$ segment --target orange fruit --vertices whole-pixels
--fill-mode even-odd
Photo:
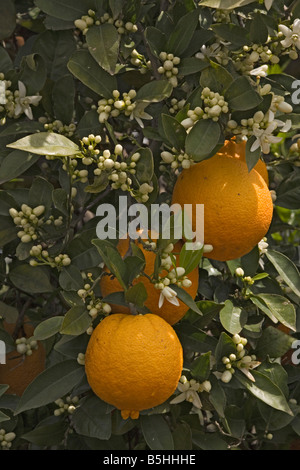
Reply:
[[[205,256],[214,260],[225,261],[238,258],[250,252],[267,233],[272,219],[273,211],[273,205],[271,195],[264,178],[254,169],[249,172],[246,163],[240,158],[233,158],[232,154],[227,153],[226,147],[222,147],[224,151],[220,151],[211,158],[195,164],[188,169],[184,169],[178,177],[173,190],[172,204],[178,203],[182,208],[186,204],[191,204],[193,209],[192,214],[192,227],[195,232],[197,224],[195,215],[196,211],[196,204],[204,204],[204,243],[213,246],[213,250]]]
[[[172,325],[178,322],[185,314],[188,311],[189,307],[179,299],[179,306],[174,305],[165,300],[161,308],[159,308],[159,304],[160,290],[156,289],[153,283],[145,276],[141,275],[133,281],[133,285],[142,282],[147,290],[148,296],[145,305],[152,313],[160,316]],[[112,293],[122,291],[122,287],[117,279],[108,275],[104,275],[100,281],[100,285],[102,296],[105,297]],[[149,276],[153,275],[156,255],[153,251],[146,250],[138,239],[134,241],[142,251],[145,258],[145,265],[144,272]],[[188,279],[193,283],[190,287],[182,287],[194,298],[197,296],[199,275],[198,269],[196,268],[187,275]],[[127,239],[120,239],[118,243],[117,248],[122,257],[124,257],[128,250],[130,241],[128,237]],[[129,307],[110,304],[113,313],[131,313]],[[175,253],[180,253],[183,243],[181,240],[174,245],[174,253],[177,259],[180,257]],[[167,271],[162,271],[162,275],[166,275]]]
[[[218,153],[225,154],[229,156],[240,159],[242,161],[246,162],[246,141],[242,141],[238,143],[233,139],[225,141],[224,145]],[[259,159],[254,168],[263,178],[269,187],[269,177],[267,167],[263,160]]]
[[[157,406],[165,402],[175,391],[182,372],[183,362],[183,353],[181,344],[174,330],[165,320],[155,314],[133,315],[115,313],[106,317],[97,325],[90,338],[85,355],[85,369],[88,382],[92,390],[99,398],[121,410],[123,419],[131,418],[137,419],[140,411]]]
[[[20,354],[16,349],[6,354],[6,364],[0,364],[0,383],[9,385],[9,389],[5,393],[21,396],[26,388],[34,379],[38,375],[45,369],[45,361],[46,355],[45,350],[42,344],[38,342],[38,349],[32,349],[32,355]],[[18,336],[19,337],[24,337],[28,338],[32,336],[35,329],[26,317]],[[13,335],[15,328],[15,323],[9,323],[4,321],[3,324],[5,330],[11,335]]]

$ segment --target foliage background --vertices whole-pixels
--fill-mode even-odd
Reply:
[[[227,125],[230,119],[249,119],[257,110],[267,114],[271,100],[258,94],[256,78],[245,69],[237,69],[233,64],[246,59],[255,44],[266,44],[268,36],[277,37],[279,24],[291,25],[300,15],[300,2],[286,1],[267,2],[211,0],[197,4],[190,0],[165,1],[81,0],[0,0],[0,70],[13,93],[24,84],[31,101],[32,117],[25,102],[19,116],[14,107],[2,109],[0,135],[0,206],[1,284],[0,315],[11,320],[27,315],[36,327],[35,338],[43,342],[47,352],[47,369],[28,388],[21,398],[5,394],[6,384],[0,385],[0,428],[15,433],[11,449],[183,449],[288,449],[297,442],[300,434],[299,405],[299,367],[290,363],[291,343],[299,337],[299,309],[300,287],[299,267],[300,173],[297,141],[300,107],[291,103],[292,84],[299,75],[299,60],[291,58],[275,39],[272,53],[280,58],[277,64],[267,60],[268,74],[258,83],[271,85],[272,91],[293,106],[293,112],[279,117],[285,121],[291,118],[292,128],[263,156],[268,165],[271,189],[276,192],[274,218],[267,236],[268,252],[262,255],[257,247],[242,259],[224,263],[201,259],[197,304],[187,297],[189,312],[175,328],[184,348],[186,376],[199,382],[210,380],[212,391],[201,393],[201,409],[187,401],[174,405],[169,403],[142,413],[138,421],[122,420],[119,411],[100,401],[89,388],[78,355],[83,354],[89,337],[86,330],[102,318],[104,310],[93,320],[88,312],[87,305],[77,293],[92,275],[94,299],[102,299],[98,281],[107,255],[105,243],[95,242],[97,218],[93,216],[100,201],[115,203],[119,195],[128,194],[128,203],[139,201],[141,184],[149,183],[153,189],[145,203],[170,201],[176,175],[171,165],[162,165],[161,152],[185,153],[198,162],[213,154],[231,134]],[[103,138],[96,148],[113,152],[117,143],[122,145],[124,162],[139,150],[141,155],[131,187],[126,192],[112,186],[108,170],[94,175],[95,165],[84,165],[82,158],[89,150],[82,140],[92,134]],[[251,353],[262,363],[253,371],[254,383],[238,369],[229,384],[219,380],[224,368],[221,358],[237,351],[232,337],[235,333],[247,338]],[[225,96],[229,109],[216,119],[198,120],[189,134],[181,123],[188,118],[188,110],[202,105],[201,94],[205,86]],[[37,240],[22,241],[8,209],[20,210],[23,203],[31,207],[46,206]],[[114,89],[123,93],[136,89],[135,110],[99,121],[98,100],[111,99]],[[131,29],[120,32],[114,22],[90,26],[84,34],[73,24],[90,10],[99,17],[108,12],[109,16],[137,26],[137,32]],[[159,73],[160,53],[165,51],[179,58],[177,83]],[[74,413],[55,415],[56,399],[79,396]],[[128,298],[132,299],[128,272],[116,254],[114,273],[124,279]],[[50,253],[35,266],[30,251],[38,242]],[[218,44],[225,55],[195,56],[204,45],[208,47]],[[251,152],[247,146],[247,164],[252,169],[262,151]],[[239,266],[256,282],[248,284],[234,273]],[[1,326],[0,337],[13,351],[14,341]],[[72,262],[54,261],[61,253]],[[69,163],[79,155],[77,167]],[[138,62],[132,52],[135,48],[139,51]],[[35,146],[30,145],[32,135],[36,136]],[[263,65],[259,58],[255,66]]]

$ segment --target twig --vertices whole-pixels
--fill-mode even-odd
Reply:
[[[20,313],[19,314],[14,331],[12,335],[13,338],[16,339],[18,335],[19,331],[23,325],[23,322],[25,314],[27,310],[31,304],[32,303],[32,299],[30,298],[29,297],[23,306]]]

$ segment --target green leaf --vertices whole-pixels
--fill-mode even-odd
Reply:
[[[76,44],[73,31],[49,31],[49,30],[37,36],[32,48],[32,52],[36,52],[45,60],[48,73],[50,79],[55,81],[64,76],[68,73],[67,63],[68,59],[76,49]],[[44,91],[42,91],[43,99],[44,102]]]
[[[285,282],[300,299],[300,275],[298,270],[294,263],[285,255],[277,251],[268,249],[266,255],[269,260],[277,270],[279,274]]]
[[[96,239],[91,241],[96,247],[109,271],[114,274],[125,291],[127,288],[127,271],[126,266],[121,256],[115,247],[109,242],[105,240],[100,240]]]
[[[252,370],[251,372],[256,382],[253,382],[248,379],[239,371],[236,372],[235,377],[239,382],[243,384],[246,389],[253,395],[257,398],[270,406],[275,409],[280,410],[286,413],[291,415],[293,414],[288,404],[284,395],[278,386],[273,383],[270,379],[258,371]]]
[[[249,173],[252,169],[253,169],[259,160],[261,156],[261,149],[259,146],[255,151],[251,151],[251,148],[253,144],[256,140],[256,136],[252,136],[247,140],[246,147],[246,161]]]
[[[33,267],[27,264],[22,264],[12,269],[9,275],[9,277],[14,286],[21,290],[30,294],[35,294],[51,292],[53,291],[53,287],[50,282],[48,272],[42,267]]]
[[[245,111],[253,108],[261,103],[262,99],[251,84],[249,78],[242,76],[233,81],[227,90],[225,94],[225,98],[231,110],[240,111]]]
[[[209,65],[206,61],[199,59],[195,57],[187,57],[182,59],[178,67],[180,77],[181,76],[185,76],[200,72],[206,68],[210,66]]]
[[[211,8],[213,8],[225,10],[232,10],[232,9],[244,6],[254,2],[256,0],[239,0],[235,1],[231,0],[204,0],[200,2],[200,6],[207,6]]]
[[[191,370],[191,375],[198,381],[201,383],[208,379],[208,378],[210,374],[210,363],[211,353],[209,350],[209,352],[202,354],[192,362],[190,372]]]
[[[1,411],[0,412],[0,423],[5,421],[9,421],[10,419],[10,417]],[[7,387],[8,389],[8,386]]]
[[[173,90],[173,88],[169,81],[164,79],[162,80],[154,81],[147,83],[140,88],[137,93],[136,97],[136,101],[147,103],[154,102],[152,103],[159,102],[170,96]]]
[[[176,56],[179,56],[187,50],[191,41],[199,21],[198,16],[198,10],[195,9],[187,14],[180,18],[173,31],[170,35],[167,41],[165,48],[167,51],[172,53]]]
[[[144,438],[147,444],[151,450],[174,450],[174,444],[171,432],[169,427],[166,422],[161,415],[142,415],[140,418],[141,428]]]
[[[216,366],[221,365],[223,366],[222,359],[224,356],[227,357],[232,353],[236,354],[236,346],[232,339],[227,333],[223,332],[221,332],[215,351]]]
[[[30,188],[28,198],[28,203],[30,207],[35,207],[39,205],[45,205],[46,209],[50,209],[52,205],[52,197],[53,185],[44,178],[39,176],[37,176],[34,180]]]
[[[139,183],[142,184],[146,182],[149,183],[152,179],[154,171],[154,163],[153,156],[152,152],[150,148],[141,148],[136,151],[140,154],[140,157],[137,163],[136,168],[136,177]]]
[[[166,114],[162,114],[162,123],[164,132],[170,144],[178,150],[184,149],[185,140],[187,135],[184,127],[173,117]]]
[[[94,8],[94,1],[92,0],[35,0],[36,6],[49,15],[58,18],[65,20],[69,20],[73,21],[79,18],[87,13],[89,9]]]
[[[277,294],[265,294],[264,293],[254,296],[251,295],[250,300],[256,305],[274,321],[274,318],[283,324],[292,330],[296,332],[296,314],[295,309],[292,303],[286,298]]]
[[[79,148],[76,144],[66,137],[60,134],[52,132],[40,132],[40,133],[29,135],[20,139],[15,142],[6,146],[8,147],[29,152],[40,155],[46,155],[61,156],[65,157],[74,155],[80,152]]]
[[[13,66],[12,61],[9,55],[6,50],[2,47],[0,47],[0,68],[2,72],[2,73],[6,74],[5,73],[13,69]],[[4,18],[2,15],[1,18]],[[4,0],[2,0],[2,4]]]
[[[61,188],[57,188],[53,190],[52,194],[52,198],[54,206],[63,214],[68,217],[68,195],[66,191]]]
[[[83,284],[83,281],[80,270],[76,267],[71,264],[71,265],[68,266],[63,268],[60,273],[59,278],[59,283],[63,290],[68,291],[76,291],[81,288],[82,288]]]
[[[34,331],[34,338],[37,340],[44,340],[49,338],[53,336],[59,332],[64,318],[63,316],[55,316],[45,320],[38,324]]]
[[[53,402],[62,397],[72,390],[80,381],[85,375],[84,367],[80,366],[74,359],[60,362],[48,368],[36,377],[32,383],[27,387],[22,396],[17,407],[15,414],[19,414],[25,411],[38,408]]]
[[[84,399],[74,413],[72,417],[72,421],[76,432],[81,435],[96,438],[102,440],[108,440],[111,435],[112,426],[111,419],[111,412],[112,407],[106,403],[100,400],[96,395]]]
[[[102,171],[100,175],[95,177],[93,182],[91,185],[87,185],[84,189],[84,191],[88,193],[97,194],[105,190],[107,187],[109,183],[109,179],[108,178],[109,172],[103,171]]]
[[[90,53],[102,68],[108,72],[112,75],[116,72],[115,71],[118,59],[119,49],[120,36],[117,31],[116,27],[111,24],[105,23],[98,26],[94,26],[88,29],[86,36],[88,47]]]
[[[30,153],[19,150],[15,150],[7,155],[1,162],[0,173],[0,185],[15,178],[21,175],[33,165],[38,161],[39,157]]]
[[[49,417],[39,423],[33,430],[26,433],[21,436],[25,440],[34,444],[40,447],[47,446],[47,447],[61,444],[64,439],[66,431],[68,426],[66,421],[60,420],[57,422],[51,422],[54,421],[53,417]]]
[[[174,449],[177,450],[192,450],[192,435],[190,426],[186,423],[184,422],[181,422],[177,423],[175,428],[172,434],[174,443]]]
[[[0,247],[2,247],[13,240],[17,238],[17,233],[16,228],[10,216],[6,217],[2,216],[1,220],[0,233]]]
[[[220,381],[213,375],[211,375],[210,380],[212,387],[212,388],[209,394],[209,400],[219,415],[219,416],[223,418],[225,417],[225,413],[226,401],[227,401],[225,392],[223,388],[220,384]]]
[[[16,322],[19,315],[19,313],[17,309],[4,302],[0,301],[0,316],[4,318],[8,323],[14,323]]]
[[[216,92],[224,93],[224,90],[228,88],[233,81],[233,76],[223,67],[221,65],[211,61],[209,67],[205,68],[202,72],[200,76],[200,84],[203,88],[207,87]]]
[[[172,283],[172,289],[176,292],[179,299],[183,302],[192,310],[200,315],[202,315],[202,313],[199,309],[196,303],[189,293],[180,287],[174,284],[174,286]]]
[[[220,320],[222,325],[227,331],[233,335],[239,333],[242,329],[247,320],[247,316],[245,312],[242,308],[235,306],[233,304],[230,300],[226,300],[224,306],[220,311]]]
[[[0,0],[0,40],[8,39],[14,31],[16,26],[16,12],[13,0]]]
[[[125,295],[125,298],[128,303],[132,303],[142,308],[144,304],[147,299],[147,292],[145,286],[141,281],[128,289]]]
[[[295,209],[295,210],[299,209],[300,189],[300,171],[295,171],[295,170],[285,178],[281,182],[276,190],[276,206],[277,206],[289,209]]]
[[[85,306],[74,306],[67,312],[65,316],[61,326],[60,333],[63,334],[77,336],[82,334],[88,329],[91,324],[91,318],[87,311]]]
[[[107,71],[100,67],[87,50],[79,50],[72,55],[68,63],[68,67],[71,73],[85,85],[99,95],[105,98],[111,98],[113,90],[118,89],[116,78],[111,76]]]
[[[74,110],[75,91],[75,85],[73,77],[69,74],[61,77],[55,83],[52,90],[53,107],[53,111],[56,119],[60,120],[64,124],[68,125],[72,122]]]
[[[86,136],[91,132],[95,135],[99,134],[101,127],[100,123],[99,122],[99,115],[96,110],[92,110],[86,112],[79,122],[77,127],[76,132],[81,139]]]
[[[166,43],[167,39],[165,34],[159,29],[153,26],[148,26],[145,30],[145,37],[150,48],[153,54],[157,56],[158,57],[160,52],[163,51],[164,46]]]
[[[191,130],[188,135],[186,139],[186,145],[185,149],[186,153],[192,156],[196,162],[203,160],[210,154],[217,144],[221,135],[221,131],[220,127],[218,123],[209,119],[207,120],[201,120],[196,123]]]
[[[256,353],[258,357],[264,359],[267,357],[276,358],[281,357],[291,349],[292,343],[296,340],[291,336],[286,334],[273,326],[269,326],[263,330],[262,334],[258,340],[256,347]]]
[[[250,38],[253,43],[258,44],[263,44],[263,45],[267,42],[268,36],[268,29],[264,21],[264,14],[263,16],[260,12],[256,13],[251,21],[250,30]]]
[[[30,55],[23,57],[20,67],[20,71],[19,80],[23,82],[26,87],[26,94],[31,95],[35,94],[40,91],[43,87],[45,83],[47,76],[46,64],[42,56],[35,53]]]
[[[199,266],[200,263],[203,255],[203,248],[202,248],[198,250],[188,250],[186,247],[186,243],[185,243],[182,248],[180,252],[179,259],[179,266],[183,267],[185,270],[185,275],[187,275]]]
[[[226,41],[230,42],[233,46],[237,47],[241,47],[249,43],[248,34],[245,28],[232,23],[218,23],[212,25],[212,29],[216,35]]]

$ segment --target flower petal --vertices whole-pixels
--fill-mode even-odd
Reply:
[[[280,24],[278,28],[280,29],[278,30],[284,34],[284,36],[288,37],[288,38],[292,36],[293,32],[292,30],[285,25],[281,24]]]

